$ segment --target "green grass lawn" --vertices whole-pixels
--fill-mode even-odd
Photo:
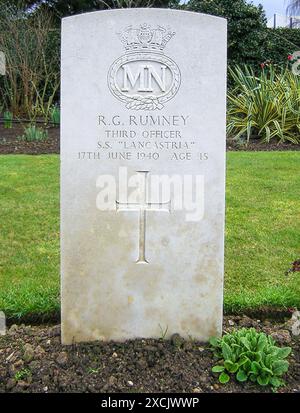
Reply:
[[[263,306],[300,307],[300,272],[284,275],[293,261],[300,258],[300,152],[237,152],[228,154],[227,185],[225,305],[226,311],[251,309]],[[36,156],[16,155],[0,156],[0,208],[1,212],[0,227],[0,307],[9,316],[20,316],[36,314],[46,315],[59,311],[59,158],[55,155]]]
[[[44,314],[58,310],[59,306],[59,170],[59,157],[50,155],[43,156],[9,155],[2,155],[0,159],[0,209],[1,213],[0,224],[0,309],[4,310],[8,317],[36,313]]]

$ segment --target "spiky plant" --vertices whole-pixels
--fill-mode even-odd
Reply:
[[[275,139],[279,142],[289,141],[293,143],[300,143],[300,76],[296,76],[288,68],[284,70],[271,66],[261,71],[260,75],[256,75],[252,69],[246,66],[242,68],[238,66],[230,69],[230,74],[232,78],[234,86],[228,93],[228,120],[227,129],[228,135],[237,139],[244,138],[248,144],[250,138],[255,137],[259,138],[269,143],[271,139]]]

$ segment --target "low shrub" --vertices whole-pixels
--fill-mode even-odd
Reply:
[[[230,374],[235,374],[236,379],[240,382],[244,382],[248,380],[255,382],[262,386],[270,385],[275,389],[285,384],[281,376],[288,371],[289,363],[286,359],[291,352],[291,348],[287,347],[283,348],[276,346],[273,338],[262,332],[258,332],[253,328],[243,328],[226,334],[221,338],[211,338],[210,342],[215,357],[221,362],[212,368],[213,373],[219,373],[219,381],[223,384],[227,383],[230,379]]]

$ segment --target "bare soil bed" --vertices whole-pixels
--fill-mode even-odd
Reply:
[[[279,143],[274,140],[269,143],[260,141],[259,139],[253,139],[246,145],[232,139],[228,139],[226,147],[227,147],[227,151],[300,151],[300,144],[294,144],[290,142]]]
[[[47,127],[49,137],[46,141],[28,142],[18,139],[23,133],[25,127],[20,124],[14,124],[11,129],[5,129],[2,123],[0,126],[0,154],[49,154],[53,153],[60,154],[60,131],[59,127]],[[227,145],[227,151],[273,151],[300,150],[300,144],[296,145],[291,143],[282,143],[278,144],[278,142],[264,143],[257,139],[252,139],[247,146],[243,145],[238,142],[228,138]]]
[[[150,392],[189,392],[200,393],[243,392],[252,393],[273,391],[267,387],[260,387],[252,383],[240,384],[233,379],[226,385],[219,384],[211,369],[215,363],[208,345],[198,342],[186,341],[176,334],[170,340],[138,339],[123,343],[109,342],[99,342],[66,346],[60,345],[60,326],[22,326],[12,325],[6,336],[0,336],[0,392],[40,392],[44,393],[59,392],[121,392],[125,393]],[[290,368],[285,378],[287,386],[279,389],[279,393],[291,393],[300,392],[300,342],[298,336],[291,335],[291,321],[284,322],[260,321],[244,316],[231,316],[224,319],[224,331],[239,327],[254,327],[272,335],[279,345],[293,347],[293,352],[289,358]]]
[[[14,124],[11,129],[7,129],[0,123],[0,154],[29,154],[31,155],[60,153],[59,127],[51,127],[47,128],[48,132],[48,139],[43,141],[26,142],[26,141],[20,139],[24,132],[24,127],[20,124]]]

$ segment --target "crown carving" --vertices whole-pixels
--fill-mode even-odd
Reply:
[[[134,29],[132,26],[127,27],[123,32],[118,34],[121,40],[124,45],[127,52],[132,51],[147,51],[151,50],[162,51],[171,38],[175,35],[175,32],[172,32],[169,28],[167,29],[161,26],[158,26],[154,28],[149,25],[145,23]]]

